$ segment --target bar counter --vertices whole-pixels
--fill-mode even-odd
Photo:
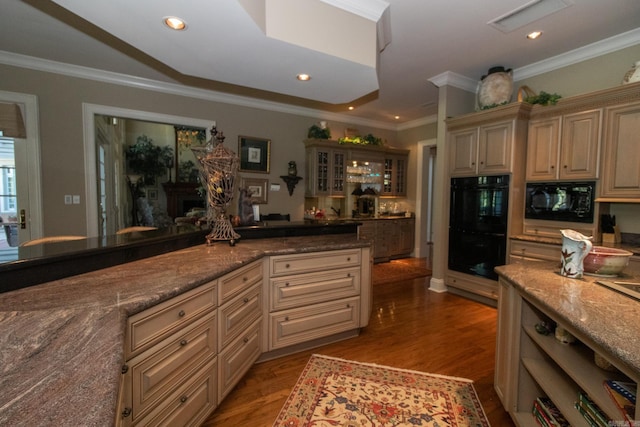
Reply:
[[[123,358],[124,337],[127,317],[194,288],[265,256],[367,247],[370,243],[353,234],[333,235],[301,236],[247,240],[232,246],[222,242],[209,246],[203,244],[17,290],[0,294],[0,364],[2,371],[0,382],[0,425],[59,426],[103,426],[114,425]]]

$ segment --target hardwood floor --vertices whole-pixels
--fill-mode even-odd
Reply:
[[[428,277],[375,286],[373,290],[374,304],[369,326],[363,329],[358,337],[254,365],[242,380],[203,425],[208,426],[271,426],[311,355],[315,353],[357,361],[373,363],[438,374],[468,378],[474,380],[474,385],[491,425],[497,427],[514,425],[507,413],[503,409],[493,387],[496,322],[496,310],[492,308],[449,293],[438,294],[428,290]]]

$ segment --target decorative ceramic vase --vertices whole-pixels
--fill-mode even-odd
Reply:
[[[575,230],[560,230],[563,237],[562,241],[561,266],[561,275],[572,278],[582,278],[584,271],[583,261],[592,248],[591,238],[583,235]]]
[[[506,69],[501,66],[490,68],[487,75],[482,76],[478,92],[478,104],[481,109],[487,108],[510,102],[513,91],[513,78],[511,69]]]
[[[626,72],[623,78],[622,83],[623,85],[640,81],[640,61],[637,61],[631,68],[630,70]]]

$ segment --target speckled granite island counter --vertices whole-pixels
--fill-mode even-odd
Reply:
[[[325,235],[248,240],[232,247],[222,242],[212,246],[200,245],[14,291],[0,294],[0,362],[2,373],[0,380],[0,425],[59,426],[107,426],[115,423],[124,354],[123,345],[128,317],[195,288],[260,259],[281,255],[369,248],[369,242],[357,239],[355,235]],[[370,269],[370,259],[357,260]],[[367,293],[371,277],[365,277]]]
[[[640,301],[596,283],[604,278],[586,276],[581,279],[572,279],[561,276],[557,268],[558,263],[521,262],[495,268],[500,277],[498,312],[498,329],[496,359],[495,387],[506,410],[510,413],[517,425],[536,425],[531,414],[533,402],[537,396],[547,395],[573,426],[589,425],[574,406],[580,391],[587,393],[611,420],[622,420],[621,415],[603,387],[604,379],[619,379],[639,383],[640,376]],[[552,332],[548,335],[540,334],[540,326],[557,324],[576,338],[576,343],[570,345],[561,343]],[[623,280],[627,282],[639,282],[639,277],[627,275],[618,279],[606,278],[606,280]],[[637,410],[636,419],[640,418]]]

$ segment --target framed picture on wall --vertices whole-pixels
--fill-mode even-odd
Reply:
[[[241,188],[246,188],[251,194],[251,200],[253,204],[266,204],[268,200],[268,179],[254,178],[242,178],[241,184]]]
[[[240,159],[240,171],[260,173],[269,173],[270,169],[270,145],[271,141],[268,139],[244,136],[239,136],[239,149],[238,151]]]

